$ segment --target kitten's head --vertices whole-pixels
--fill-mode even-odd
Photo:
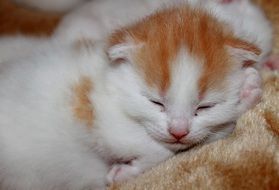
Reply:
[[[225,30],[225,25],[217,22],[214,18],[200,10],[193,10],[186,5],[179,8],[174,8],[161,11],[133,25],[116,32],[110,38],[108,54],[111,59],[116,77],[112,80],[116,83],[121,78],[118,87],[125,98],[120,98],[121,105],[128,115],[142,123],[149,135],[172,150],[184,149],[207,139],[212,139],[222,137],[230,131],[219,126],[221,124],[234,121],[237,115],[235,107],[239,100],[239,92],[243,78],[243,65],[255,61],[260,51],[251,44],[235,38],[230,31]]]

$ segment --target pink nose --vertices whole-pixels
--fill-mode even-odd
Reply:
[[[182,130],[178,130],[172,127],[168,129],[169,133],[176,139],[179,140],[186,136],[188,136],[186,135],[190,132],[186,129]]]
[[[179,140],[184,137],[188,135],[189,133],[189,123],[186,119],[186,121],[182,120],[173,120],[171,123],[169,129],[168,127],[168,131],[175,139]]]

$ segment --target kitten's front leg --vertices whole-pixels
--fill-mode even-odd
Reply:
[[[129,161],[129,162],[113,164],[107,176],[107,183],[110,184],[117,182],[125,181],[135,177],[142,173],[148,169],[154,166],[170,157],[174,155],[174,153],[168,150],[165,149],[159,153],[154,152],[150,152],[150,154],[142,156],[139,158],[134,158],[134,159]]]
[[[108,184],[111,184],[115,182],[119,182],[127,180],[133,178],[137,176],[143,172],[142,169],[137,166],[137,159],[133,160],[128,163],[123,163],[113,164],[107,176],[107,180]]]

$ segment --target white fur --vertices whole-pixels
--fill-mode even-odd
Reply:
[[[38,51],[31,57],[27,57],[9,62],[2,63],[0,77],[0,105],[0,182],[0,189],[43,190],[48,190],[104,189],[109,168],[109,163],[131,160],[135,162],[133,166],[137,171],[136,175],[174,154],[146,135],[143,123],[143,118],[133,119],[121,107],[121,101],[126,101],[128,105],[140,100],[131,99],[128,95],[123,99],[123,86],[132,86],[133,80],[128,75],[126,80],[116,75],[124,73],[119,71],[110,72],[111,68],[107,63],[104,53],[98,48],[85,49],[76,51],[73,47],[69,47],[52,45],[48,50]],[[73,117],[71,104],[73,96],[72,87],[77,84],[81,76],[87,76],[93,81],[94,89],[90,96],[94,109],[95,121],[91,130],[86,125]],[[143,112],[140,108],[130,106],[129,109],[136,110]],[[131,87],[130,91],[137,91]]]

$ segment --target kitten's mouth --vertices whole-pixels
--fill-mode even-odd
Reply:
[[[179,140],[169,140],[163,139],[165,140],[159,140],[162,142],[168,144],[186,144],[184,143]]]
[[[186,145],[190,143],[191,142],[188,142],[187,138],[186,140],[184,139],[185,140],[179,139],[161,139],[160,141],[164,143],[171,144],[183,144],[181,145],[185,144]]]
[[[186,142],[182,142],[181,140],[164,140],[160,142],[167,145],[175,146],[176,145],[182,146],[186,146],[190,143]]]
[[[202,140],[197,142],[189,141],[184,141],[184,142],[180,140],[165,140],[160,142],[163,143],[165,147],[166,147],[171,150],[177,153],[180,152],[182,152],[190,149],[200,144],[204,144],[203,143],[206,138]]]

